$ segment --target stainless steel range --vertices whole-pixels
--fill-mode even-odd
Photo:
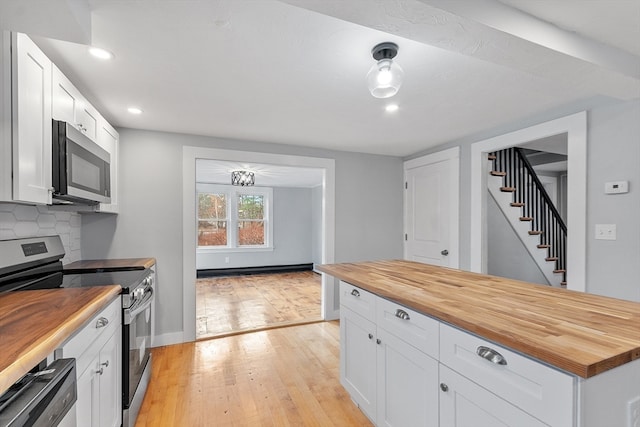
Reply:
[[[150,350],[153,313],[151,312],[154,295],[153,274],[150,269],[101,272],[64,272],[61,260],[65,253],[59,236],[41,237],[0,241],[0,293],[21,290],[100,286],[118,284],[122,287],[122,320],[123,352],[122,357],[123,427],[134,426],[150,378],[151,366],[151,357]]]

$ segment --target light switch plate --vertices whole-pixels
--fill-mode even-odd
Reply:
[[[617,236],[616,224],[595,224],[595,239],[602,240],[616,240]]]

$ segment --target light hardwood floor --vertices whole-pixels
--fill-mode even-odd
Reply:
[[[248,275],[198,279],[196,283],[196,293],[197,339],[208,338],[252,330],[259,330],[272,327],[321,321],[321,275],[310,271],[286,273]]]
[[[339,323],[335,321],[287,327],[153,349],[153,366],[151,380],[135,427],[214,426],[226,427],[297,426],[345,426],[373,426],[353,403],[339,382]]]

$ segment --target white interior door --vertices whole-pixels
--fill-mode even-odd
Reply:
[[[458,268],[458,221],[459,179],[459,152],[458,147],[448,150],[405,162],[405,259],[431,264]]]

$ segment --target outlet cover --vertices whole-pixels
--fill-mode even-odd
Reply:
[[[616,224],[595,224],[595,239],[602,240],[616,240],[617,236]]]

